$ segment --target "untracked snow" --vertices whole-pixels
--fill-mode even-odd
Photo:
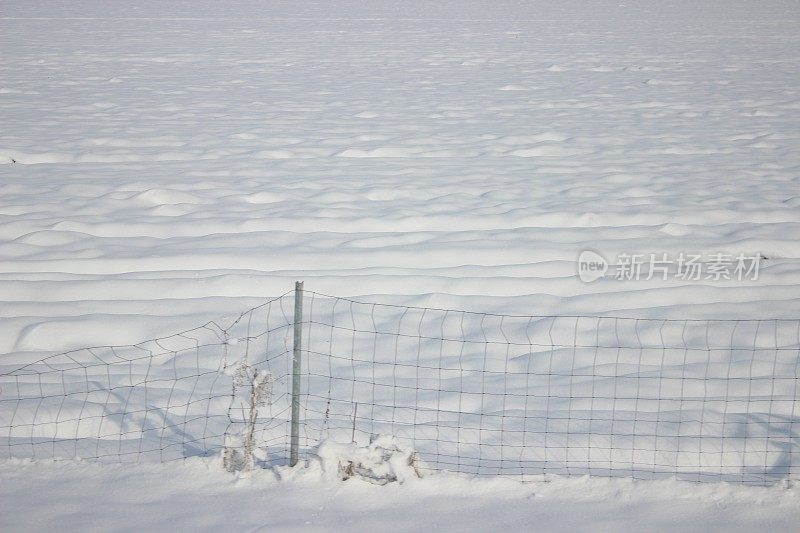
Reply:
[[[53,463],[0,462],[0,528],[4,531],[167,531],[363,531],[402,532],[420,530],[451,532],[474,531],[563,531],[610,532],[666,531],[707,532],[794,531],[800,515],[798,488],[729,486],[724,484],[695,484],[669,480],[648,482],[615,479],[554,477],[550,482],[523,484],[507,479],[479,479],[445,475],[380,485],[357,479],[338,481],[326,477],[319,463],[300,470],[256,471],[238,478],[226,473],[219,463],[193,459],[183,463],[116,466],[69,462]]]
[[[213,319],[223,322],[304,280],[309,290],[388,303],[524,315],[596,315],[665,318],[800,318],[800,33],[797,1],[456,1],[210,2],[3,0],[0,6],[0,364],[6,370],[64,349],[132,343],[185,330]],[[796,489],[560,478],[534,485],[443,476],[377,486],[357,480],[331,482],[314,468],[232,476],[215,463],[196,460],[182,464],[125,466],[7,460],[0,465],[0,529],[132,530],[151,529],[402,529],[635,530],[648,529],[717,530],[793,529],[800,518]],[[576,259],[588,248],[613,261],[618,254],[755,253],[762,259],[758,279],[686,281],[675,277],[620,281],[611,273],[589,284],[576,277]]]

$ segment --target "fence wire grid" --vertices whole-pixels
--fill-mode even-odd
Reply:
[[[17,368],[0,367],[0,444],[8,457],[92,459],[123,462],[161,461],[219,454],[227,448],[246,446],[241,436],[251,432],[261,466],[285,464],[289,460],[293,366],[293,331],[300,327],[299,459],[313,459],[316,447],[325,439],[365,444],[378,435],[392,435],[400,445],[416,450],[419,470],[540,479],[543,474],[582,475],[764,484],[798,478],[797,399],[800,376],[800,320],[684,320],[593,316],[519,316],[363,302],[306,290],[302,293],[303,315],[294,318],[294,293],[287,293],[248,311],[223,328],[215,322],[168,337],[129,346],[89,348],[56,355]],[[252,381],[241,376],[265,375],[271,384],[263,402],[252,411]]]
[[[169,336],[132,345],[91,347],[58,354],[9,370],[9,364],[0,365],[0,448],[6,448],[8,458],[76,458],[118,462],[165,461],[220,453],[231,437],[241,434],[249,415],[248,389],[235,378],[243,365],[268,371],[271,361],[291,353],[292,309],[288,293],[240,314],[227,328],[213,322]],[[288,391],[259,409],[263,430],[273,429],[271,424],[283,415],[278,409]],[[261,445],[275,451],[288,444],[288,438],[261,439]]]

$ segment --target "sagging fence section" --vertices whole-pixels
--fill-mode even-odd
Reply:
[[[800,475],[800,445],[796,427],[800,371],[800,320],[682,320],[587,316],[517,316],[369,303],[298,289],[248,311],[229,324],[212,324],[132,346],[92,348],[59,354],[17,368],[0,367],[0,445],[8,457],[45,458],[75,457],[125,462],[156,461],[220,454],[230,465],[277,465],[311,458],[322,440],[365,443],[377,435],[392,435],[400,445],[416,450],[421,471],[452,471],[478,475],[513,475],[529,480],[545,474],[616,476],[766,484]]]

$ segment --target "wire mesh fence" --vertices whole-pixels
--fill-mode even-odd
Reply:
[[[624,476],[649,479],[670,476],[686,479],[764,483],[798,475],[796,428],[800,322],[793,320],[674,320],[579,316],[513,316],[365,303],[311,293],[306,293],[303,408],[306,450],[322,439],[349,440],[387,433],[418,452],[423,469],[456,471],[474,474],[509,474],[527,477],[545,474]]]
[[[76,458],[118,462],[163,461],[216,454],[224,448],[227,438],[240,433],[247,420],[247,392],[234,381],[243,364],[256,368],[267,368],[291,348],[291,301],[284,295],[245,312],[225,328],[214,322],[169,336],[132,345],[92,347],[58,354],[14,368],[0,364],[0,446],[9,458]],[[262,416],[268,417],[287,400],[277,394],[275,401],[262,410]],[[282,439],[263,443],[270,446],[285,444]]]
[[[690,480],[766,484],[798,476],[797,399],[800,376],[800,320],[681,320],[591,316],[517,316],[369,303],[304,291],[302,317],[293,317],[294,297],[291,292],[248,311],[225,328],[213,322],[186,332],[133,346],[94,348],[57,355],[16,369],[0,368],[0,445],[10,457],[77,457],[119,461],[162,461],[252,447],[259,465],[285,464],[290,459],[294,328],[301,329],[297,452],[301,460],[312,458],[320,441],[367,443],[377,435],[391,435],[403,446],[416,450],[420,471],[453,471],[476,475],[511,475],[530,480],[545,474],[619,476],[647,479],[673,477]],[[270,388],[257,399],[254,390],[260,379]]]

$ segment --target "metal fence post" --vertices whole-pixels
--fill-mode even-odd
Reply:
[[[302,333],[303,305],[303,282],[297,281],[295,284],[294,329],[293,352],[293,363],[291,401],[291,420],[290,453],[289,466],[292,467],[298,463],[299,455],[299,427],[300,405],[301,371],[301,355]]]

